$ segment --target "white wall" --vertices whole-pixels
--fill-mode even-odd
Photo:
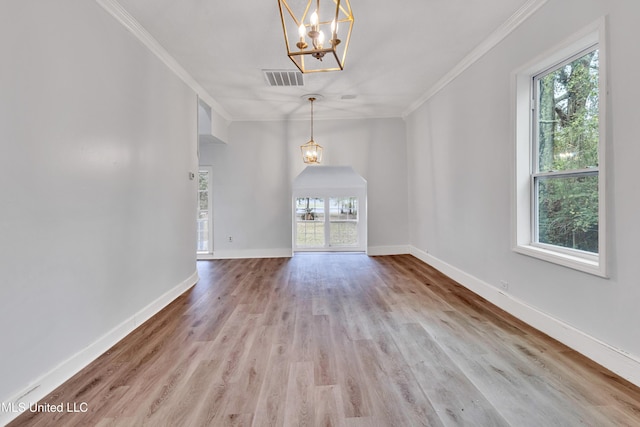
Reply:
[[[113,332],[127,332],[127,321],[167,293],[195,276],[195,182],[188,179],[188,172],[197,170],[196,143],[196,94],[96,3],[79,0],[37,1],[13,0],[3,2],[0,17],[0,50],[4,59],[0,71],[0,264],[0,323],[3,327],[0,348],[0,401],[5,402],[36,385],[40,387],[23,399],[30,401],[47,387],[39,382],[64,362],[79,361],[79,355],[106,336],[117,339]],[[67,375],[80,366],[66,363]]]
[[[293,181],[306,165],[302,162],[299,146],[309,140],[309,121],[275,121],[271,122],[233,122],[229,129],[229,144],[200,144],[200,164],[213,166],[214,256],[284,256],[291,254],[292,242],[291,194]],[[368,182],[368,245],[379,251],[396,250],[398,246],[406,247],[409,240],[406,208],[407,204],[406,151],[405,124],[400,118],[393,119],[343,120],[314,120],[314,140],[324,147],[323,164],[329,166],[350,166]],[[232,243],[227,242],[230,235],[233,239]]]
[[[640,35],[637,19],[640,14],[640,3],[633,0],[549,0],[546,4],[502,42],[407,118],[409,168],[410,234],[412,244],[418,252],[448,265],[482,283],[499,288],[501,279],[508,282],[510,297],[567,327],[576,329],[578,335],[584,333],[604,348],[609,346],[630,357],[637,374],[626,375],[639,382],[640,326],[640,264],[637,259],[640,230],[637,213],[640,209],[640,188],[637,184],[637,161],[640,157],[637,127],[638,102],[640,90],[637,84],[640,55],[637,45]],[[608,195],[608,238],[611,279],[607,280],[511,252],[514,149],[511,80],[511,73],[558,43],[604,15],[608,15],[609,31],[610,134],[607,164],[610,189]]]

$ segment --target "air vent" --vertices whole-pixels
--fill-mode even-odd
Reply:
[[[297,70],[263,70],[266,80],[269,86],[276,87],[301,86],[304,86],[303,76],[301,72]]]

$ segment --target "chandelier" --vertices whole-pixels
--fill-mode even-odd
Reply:
[[[320,164],[322,159],[323,147],[316,143],[313,139],[313,102],[317,99],[312,96],[308,98],[310,102],[311,106],[311,136],[309,141],[305,145],[300,146],[302,154],[303,162],[307,164]]]
[[[302,73],[343,70],[354,20],[349,0],[295,0],[278,0],[287,51],[288,55]]]

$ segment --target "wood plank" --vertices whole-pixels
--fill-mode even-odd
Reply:
[[[333,342],[331,330],[330,319],[328,315],[313,315],[313,329],[312,333],[313,341],[313,347],[314,385],[329,385],[336,384],[337,378],[335,355],[336,347]]]
[[[253,425],[258,426],[280,426],[284,424],[285,414],[285,410],[291,355],[291,348],[283,344],[272,345],[268,358],[266,376],[261,387],[255,412]]]
[[[349,334],[344,325],[350,322],[350,318],[343,312],[333,314],[334,321],[332,325],[333,344],[335,349],[334,354],[336,362],[337,380],[341,394],[343,409],[346,417],[358,417],[356,418],[368,417],[373,414],[372,406],[367,385],[365,381],[366,374],[363,369],[356,356],[355,341],[350,338]]]
[[[344,427],[346,422],[344,413],[341,409],[342,407],[341,398],[339,394],[339,388],[335,386],[330,385],[328,386],[319,386],[314,388],[314,425],[329,427]]]
[[[297,362],[290,365],[286,397],[284,426],[315,426],[315,399],[313,373],[313,363],[309,362]]]
[[[267,366],[268,358],[262,356],[270,352],[275,331],[275,327],[271,326],[262,326],[258,330],[252,346],[241,361],[230,392],[229,401],[225,409],[226,414],[230,416],[234,414],[250,414],[254,412],[258,402],[260,391],[267,373]]]

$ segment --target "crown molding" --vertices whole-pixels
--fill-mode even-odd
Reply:
[[[154,54],[204,101],[214,109],[217,113],[228,121],[232,121],[232,116],[196,81],[140,23],[120,4],[115,0],[97,0],[95,1],[110,14],[130,32],[145,46]]]
[[[549,0],[529,0],[506,21],[484,40],[445,75],[432,87],[419,98],[403,113],[402,117],[405,118],[417,109],[428,100],[439,92],[460,75],[468,68],[480,59],[504,39]]]

